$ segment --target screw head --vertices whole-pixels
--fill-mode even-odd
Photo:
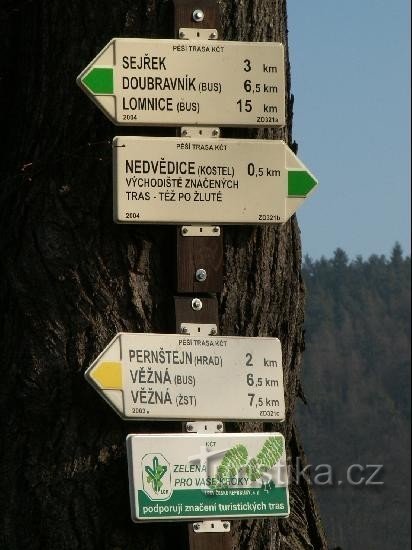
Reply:
[[[194,530],[199,530],[200,526],[199,523],[194,523],[193,526]]]
[[[188,423],[186,425],[186,430],[189,432],[193,431],[193,425]]]
[[[184,128],[181,132],[181,136],[185,137],[186,136],[188,135],[188,131],[185,129]]]
[[[197,281],[200,282],[204,282],[207,278],[207,273],[205,269],[201,268],[200,268],[196,270],[196,272],[195,276]]]
[[[229,525],[230,526],[228,522],[224,522],[223,524],[223,528],[225,529],[229,529]]]
[[[203,305],[202,301],[198,298],[196,298],[192,300],[192,309],[195,311],[199,311],[202,309]]]
[[[183,334],[188,334],[188,328],[184,326],[182,326],[180,332]]]
[[[212,132],[212,135],[215,137],[219,136],[219,131],[218,129],[214,129]]]
[[[210,35],[210,39],[217,39],[217,34],[216,32],[212,32]]]
[[[203,10],[199,9],[195,9],[192,14],[193,21],[198,22],[200,22],[204,20],[204,14]]]
[[[217,233],[218,231],[219,233],[219,227],[218,226],[214,226],[213,228],[213,232]]]
[[[186,227],[182,227],[181,232],[183,235],[187,234],[188,232],[188,228]]]
[[[223,429],[223,425],[222,423],[218,423],[217,425],[217,429],[220,431],[224,430]]]
[[[217,330],[213,328],[210,332],[209,335],[213,336],[217,335]]]
[[[185,34],[182,30],[179,34],[179,38],[183,39],[185,36]]]

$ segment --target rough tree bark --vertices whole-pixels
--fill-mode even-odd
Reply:
[[[2,360],[1,391],[1,508],[0,547],[9,550],[140,549],[187,548],[187,526],[180,524],[134,525],[130,519],[125,443],[126,433],[148,431],[181,431],[178,423],[123,423],[83,379],[83,371],[118,331],[173,332],[174,227],[116,225],[112,221],[111,138],[117,134],[172,135],[173,129],[116,129],[75,86],[75,76],[113,36],[173,37],[172,1],[164,0],[40,2],[10,2],[1,13],[2,85],[3,171],[1,190],[1,304],[4,318],[1,330]],[[263,425],[263,429],[280,429],[286,435],[291,462],[303,455],[294,430],[293,416],[298,389],[303,338],[304,291],[300,271],[301,255],[299,230],[295,219],[278,227],[232,227],[225,230],[225,286],[219,299],[222,335],[278,336],[283,344],[287,418],[283,426]],[[327,547],[309,486],[302,480],[291,485],[291,517],[280,521],[256,520],[233,523],[233,549],[323,549]],[[225,39],[287,42],[286,0],[223,0],[220,5]],[[280,138],[291,141],[292,102],[288,91],[288,127],[283,131],[225,131],[225,136]],[[234,430],[262,430],[262,424],[247,423],[228,427]]]

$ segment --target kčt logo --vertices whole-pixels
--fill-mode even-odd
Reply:
[[[167,500],[171,495],[171,480],[170,465],[161,453],[151,454],[144,455],[142,462],[143,488],[148,497],[153,500]]]
[[[163,485],[162,481],[161,481],[163,477],[167,471],[167,466],[161,465],[160,466],[158,458],[159,457],[155,456],[152,463],[152,467],[148,466],[145,466],[145,470],[148,475],[147,480],[148,483],[151,484],[155,493],[159,493],[160,490]]]

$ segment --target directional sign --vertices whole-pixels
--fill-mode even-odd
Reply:
[[[261,337],[191,336],[172,334],[120,333],[111,342],[85,373],[86,378],[109,404],[125,419],[165,420],[180,419],[205,419],[270,420],[283,421],[285,416],[281,347],[278,339]]]
[[[115,222],[140,223],[203,223],[240,224],[279,223],[287,221],[303,202],[317,184],[316,179],[283,141],[191,138],[156,138],[127,136],[115,138],[113,143],[114,159],[114,218]]]
[[[285,78],[283,45],[278,43],[255,43],[220,41],[139,39],[135,38],[113,38],[79,76],[77,82],[112,122],[119,125],[208,125],[231,126],[273,126],[285,124]]]
[[[218,434],[186,434],[128,435],[127,446],[132,517],[133,521],[184,520],[215,518],[245,518],[275,516],[286,517],[289,513],[288,485],[284,437],[280,433],[264,433]]]

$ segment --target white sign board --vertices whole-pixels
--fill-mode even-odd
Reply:
[[[86,378],[106,401],[125,419],[141,420],[205,419],[262,420],[283,421],[285,417],[281,346],[278,339],[261,337],[189,336],[174,334],[120,333],[111,342],[85,373]]]
[[[317,183],[314,177],[283,141],[187,138],[156,138],[127,136],[115,138],[113,144],[114,166],[114,218],[115,222],[138,223],[193,223],[250,224],[281,223],[287,221],[290,217],[305,200]]]
[[[245,42],[122,38],[113,38],[78,77],[77,82],[112,122],[119,125],[208,125],[231,126],[273,126],[285,124],[285,78],[283,45],[279,43],[249,43]]]
[[[284,517],[289,514],[288,485],[284,437],[278,433],[241,433],[235,434],[182,434],[128,435],[127,442],[132,519],[138,521],[190,520],[212,518],[248,518],[277,516]]]

